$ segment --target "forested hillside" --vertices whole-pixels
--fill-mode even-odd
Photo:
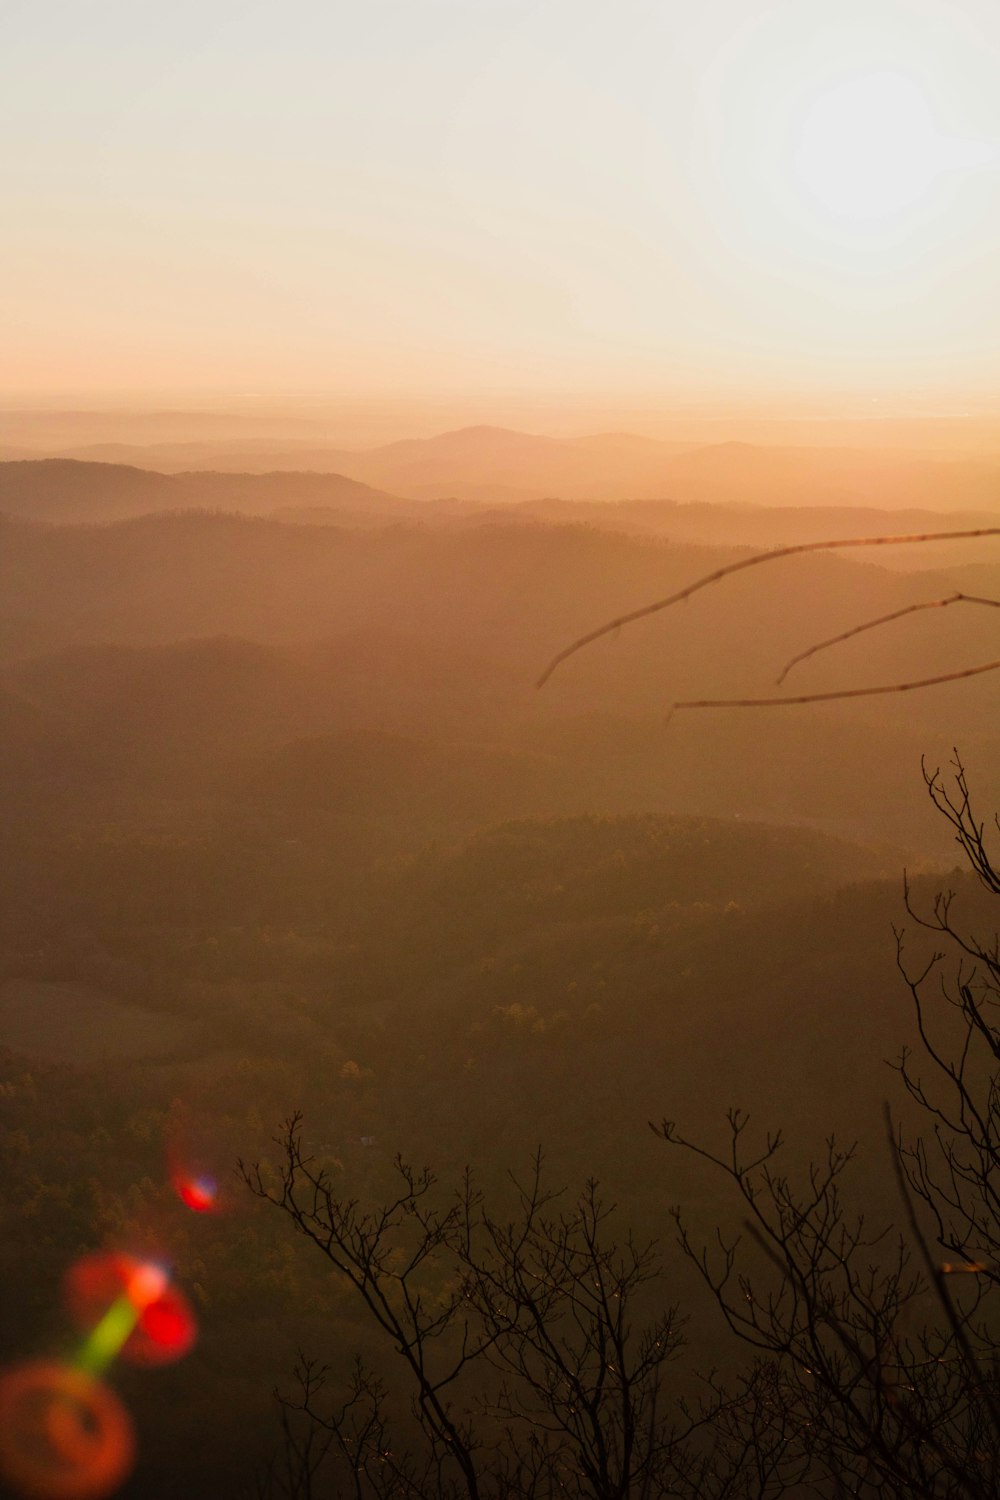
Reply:
[[[149,775],[196,793],[214,764],[228,787],[260,775],[232,769],[242,758],[310,737],[376,731],[446,746],[438,759],[495,750],[508,757],[484,792],[486,806],[469,809],[472,823],[519,812],[660,810],[769,816],[888,839],[918,849],[934,827],[910,792],[921,754],[944,759],[957,738],[989,776],[996,683],[988,677],[946,686],[933,698],[889,698],[796,712],[795,735],[787,735],[781,716],[689,715],[663,730],[662,719],[674,699],[766,693],[792,654],[867,619],[953,592],[997,593],[998,569],[990,563],[903,576],[852,555],[785,559],[760,576],[741,575],[574,658],[539,694],[532,686],[546,660],[581,632],[743,554],[626,536],[578,526],[395,526],[358,531],[186,512],[83,528],[6,520],[0,557],[6,760],[30,782],[37,740],[64,769],[54,785],[64,785],[80,756],[116,787]],[[851,642],[795,670],[799,691],[906,679],[992,659],[993,612],[968,607],[921,615]]]
[[[186,1363],[121,1387],[140,1424],[141,1461],[123,1496],[236,1495],[276,1436],[268,1395],[307,1343],[344,1374],[355,1347],[376,1355],[368,1328],[321,1261],[299,1256],[281,1221],[240,1184],[233,1163],[259,1158],[289,1112],[302,1109],[311,1146],[348,1196],[388,1192],[395,1153],[457,1181],[467,1163],[492,1194],[543,1145],[551,1181],[575,1188],[596,1174],[637,1232],[669,1239],[668,1205],[682,1198],[700,1223],[730,1222],[724,1193],[647,1129],[665,1115],[710,1139],[732,1103],[789,1130],[800,1162],[832,1128],[867,1143],[856,1177],[860,1202],[885,1198],[879,1106],[895,1082],[885,1066],[914,1037],[910,1000],[896,970],[892,927],[906,922],[901,871],[909,866],[912,902],[929,907],[944,880],[973,927],[984,913],[973,877],[953,872],[952,832],[926,803],[919,757],[943,764],[959,742],[985,805],[1000,797],[996,691],[990,677],[952,684],[935,698],[897,697],[766,714],[665,713],[675,698],[763,691],[792,654],[859,621],[961,588],[996,589],[995,565],[906,574],[834,555],[794,559],[718,587],[566,662],[541,692],[533,684],[552,654],[592,626],[747,554],[628,533],[610,508],[595,526],[438,513],[432,521],[341,527],[191,510],[75,525],[9,517],[2,522],[0,984],[3,1358],[58,1351],[65,1336],[57,1285],[69,1259],[101,1244],[170,1255],[202,1329]],[[920,676],[996,655],[991,612],[950,610],[899,622],[799,669],[808,688]],[[192,1217],[170,1184],[182,1157],[217,1179],[219,1213]],[[709,1313],[690,1271],[675,1269],[677,1294],[700,1320]],[[732,1362],[720,1333],[703,1322],[693,1352]],[[127,494],[135,478],[118,474],[106,492]]]

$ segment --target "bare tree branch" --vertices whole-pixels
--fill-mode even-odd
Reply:
[[[578,638],[551,660],[537,681],[536,686],[541,689],[561,663],[587,645],[628,625],[686,600],[704,588],[738,572],[791,556],[833,549],[895,545],[974,538],[1000,535],[1000,527],[932,533],[882,536],[808,542],[778,548],[746,557],[711,572],[670,596],[616,618]]]
[[[776,680],[776,685],[780,685],[794,666],[820,652],[843,642],[857,635],[917,612],[927,610],[944,608],[956,603],[964,602],[1000,608],[1000,601],[994,599],[977,597],[958,592],[944,598],[910,605],[859,625],[815,645],[793,657],[786,663]]]
[[[668,723],[674,712],[684,709],[781,707],[906,692],[921,688],[964,679],[1000,668],[1000,659],[977,666],[918,680],[868,687],[782,697],[735,699],[680,700],[671,705],[666,717]]]

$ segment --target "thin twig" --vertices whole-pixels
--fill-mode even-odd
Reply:
[[[883,1101],[883,1116],[895,1180],[902,1200],[911,1232],[916,1242],[940,1304],[944,1312],[970,1380],[970,1386],[983,1400],[992,1421],[994,1435],[1000,1435],[1000,1408],[994,1395],[989,1378],[980,1371],[964,1325],[949,1296],[944,1278],[947,1273],[935,1259],[917,1220],[915,1208],[904,1168],[888,1102]]]
[[[801,543],[755,554],[715,570],[668,597],[616,618],[577,639],[553,658],[538,679],[536,687],[541,688],[561,663],[586,645],[629,624],[682,602],[709,585],[742,570],[793,555],[840,548],[894,545],[995,536],[1000,536],[1000,526],[967,530],[905,535],[892,535]]]
[[[1000,600],[967,595],[960,591],[944,598],[910,605],[857,626],[813,646],[790,659],[783,668],[776,680],[776,685],[780,685],[794,666],[819,652],[836,645],[856,635],[920,611],[947,607],[958,602],[964,602],[1000,608]]]
[[[908,682],[785,697],[710,700],[684,700],[673,703],[666,717],[668,722],[675,711],[683,709],[726,708],[748,708],[786,706],[908,691],[970,677],[1000,668],[1000,659],[984,664],[937,676]]]

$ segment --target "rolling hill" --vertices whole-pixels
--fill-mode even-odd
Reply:
[[[794,443],[668,441],[615,432],[568,438],[521,432],[494,426],[477,426],[365,448],[246,438],[239,442],[189,441],[177,444],[77,445],[60,451],[60,456],[140,466],[170,473],[197,470],[248,472],[317,470],[335,473],[412,500],[451,498],[479,504],[501,504],[552,497],[592,501],[651,498],[690,502],[774,504],[789,506],[840,505],[996,510],[1000,504],[1000,462],[993,452],[971,454],[922,451],[915,431],[908,446],[888,434],[881,448],[875,438],[849,426],[838,442],[836,426],[816,440]]]
[[[351,514],[373,515],[381,519],[418,514],[419,507],[340,474],[244,474],[186,473],[169,475],[116,463],[103,463],[54,458],[0,463],[0,512],[42,521],[107,522],[149,513],[188,509],[235,510],[250,514],[265,514],[284,506],[325,506]]]

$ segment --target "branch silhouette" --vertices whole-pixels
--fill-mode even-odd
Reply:
[[[711,572],[671,595],[611,620],[578,638],[552,658],[536,683],[537,689],[543,687],[559,666],[572,655],[595,641],[628,625],[685,601],[701,590],[738,572],[795,555],[844,548],[883,546],[1000,536],[1000,526],[942,532],[826,540],[796,544],[754,554]],[[669,713],[682,708],[771,707],[909,691],[995,670],[1000,664],[999,660],[954,672],[908,682],[814,694],[772,698],[683,700],[674,704]],[[811,648],[789,662],[779,678],[779,683],[796,662],[855,634],[924,608],[943,607],[961,600],[1000,607],[1000,602],[957,594],[946,599],[909,607],[865,624]]]
[[[859,625],[810,647],[789,660],[776,679],[776,685],[780,685],[794,666],[814,655],[854,636],[912,614],[926,610],[944,608],[956,603],[964,602],[1000,608],[1000,601],[994,599],[968,595],[961,592],[957,592],[949,596],[936,600],[913,604]]]
[[[733,699],[680,700],[671,705],[667,715],[668,722],[673,713],[682,709],[775,707],[796,705],[909,691],[977,675],[1000,668],[1000,659],[976,666],[931,677],[905,682],[792,696]]]

